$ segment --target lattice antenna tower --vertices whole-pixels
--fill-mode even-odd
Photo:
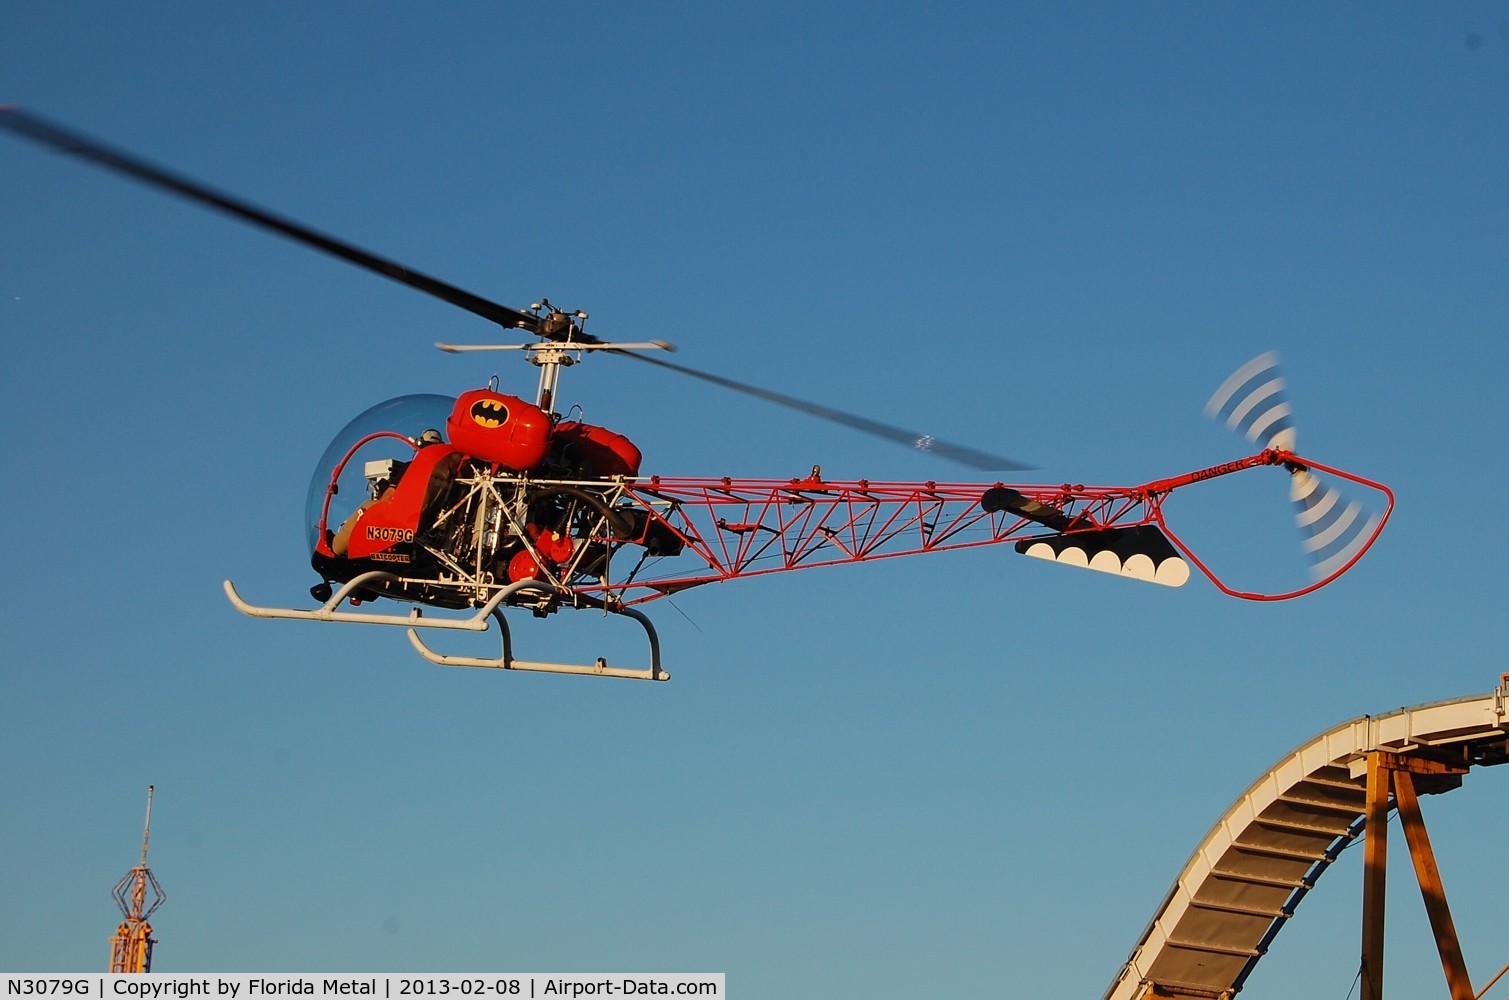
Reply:
[[[129,871],[115,886],[113,895],[124,917],[111,940],[111,973],[145,973],[150,971],[153,949],[156,944],[148,918],[166,898],[151,870],[146,867],[154,786],[149,785],[140,864]]]

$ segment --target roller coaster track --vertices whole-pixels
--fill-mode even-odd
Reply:
[[[1386,818],[1391,788],[1402,818],[1420,822],[1414,794],[1455,789],[1469,768],[1509,762],[1509,674],[1505,674],[1496,692],[1359,718],[1319,734],[1277,762],[1229,807],[1192,855],[1102,1000],[1174,1000],[1234,997],[1318,878],[1367,825],[1368,814]],[[1374,996],[1382,992],[1382,915],[1377,918]],[[1372,838],[1366,879],[1374,878],[1372,847],[1383,848],[1386,820]],[[1364,885],[1364,967],[1369,939],[1367,889]],[[1425,837],[1405,825],[1413,855]],[[1453,985],[1453,995],[1473,996],[1472,988]],[[1452,979],[1447,951],[1441,953]]]

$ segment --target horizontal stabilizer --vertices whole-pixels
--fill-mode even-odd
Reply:
[[[1182,586],[1190,577],[1189,566],[1165,535],[1153,524],[1078,532],[1057,536],[1023,539],[1015,544],[1016,551],[1029,556],[1172,587]]]

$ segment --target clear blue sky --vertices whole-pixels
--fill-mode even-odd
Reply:
[[[306,479],[329,438],[362,408],[404,392],[462,392],[493,375],[527,395],[535,375],[518,361],[441,356],[431,343],[488,339],[490,325],[423,296],[13,138],[0,135],[0,397],[7,559],[0,580],[0,968],[99,970],[117,918],[108,889],[135,863],[146,784],[158,786],[151,862],[170,898],[157,915],[159,970],[715,970],[738,997],[1099,996],[1206,828],[1263,768],[1313,733],[1358,714],[1491,689],[1502,659],[1509,204],[1509,11],[1502,3],[1258,4],[126,4],[11,0],[0,37],[0,102],[16,102],[490,297],[521,306],[540,296],[591,312],[597,334],[678,342],[683,362],[1013,455],[1042,467],[1029,481],[1131,484],[1241,456],[1244,444],[1199,414],[1207,395],[1236,365],[1269,348],[1284,356],[1305,455],[1389,482],[1400,506],[1376,552],[1333,588],[1283,606],[1234,602],[1199,582],[1172,593],[982,550],[711,587],[654,607],[674,679],[666,686],[440,669],[417,660],[398,631],[251,621],[233,613],[218,589],[228,575],[256,602],[299,602],[312,578],[300,541]],[[959,478],[930,458],[609,358],[570,372],[564,394],[644,448],[647,471],[685,475]],[[1503,965],[1501,856],[1509,775],[1487,772],[1426,807],[1476,978]],[[1256,472],[1167,508],[1241,583],[1301,579],[1282,475]],[[1345,996],[1356,970],[1359,857],[1348,855],[1307,901],[1247,987],[1253,996]],[[1390,989],[1421,996],[1441,983],[1412,886],[1392,892]],[[520,628],[520,643],[549,658],[614,651],[627,626],[583,616]]]

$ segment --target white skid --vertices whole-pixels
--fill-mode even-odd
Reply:
[[[604,658],[599,658],[591,665],[565,664],[517,659],[512,655],[510,634],[505,621],[498,617],[503,636],[503,654],[497,658],[485,658],[443,655],[433,651],[424,643],[415,629],[411,628],[408,633],[411,644],[426,659],[441,666],[463,666],[566,674],[666,681],[670,675],[661,668],[658,637],[648,618],[634,609],[621,609],[617,613],[632,617],[644,627],[649,638],[651,662],[647,668],[628,668],[610,667]]]
[[[533,581],[521,581],[502,588],[469,618],[425,618],[421,608],[413,607],[406,615],[346,611],[339,608],[352,594],[366,585],[398,578],[391,574],[375,571],[360,575],[347,582],[322,605],[314,609],[289,609],[254,606],[242,599],[229,579],[222,584],[229,600],[239,612],[254,617],[406,626],[411,644],[424,658],[437,665],[479,667],[511,670],[666,681],[670,676],[661,666],[658,636],[648,618],[637,610],[622,607],[614,613],[633,618],[645,629],[650,645],[650,666],[643,668],[610,667],[603,657],[588,665],[566,664],[516,659],[513,655],[510,631],[500,611],[503,602],[516,594],[529,590],[542,590],[541,584]],[[490,620],[497,620],[502,636],[502,655],[496,658],[453,656],[436,653],[419,638],[418,628],[436,628],[479,632],[488,630]]]
[[[661,668],[658,636],[647,615],[630,608],[620,608],[614,613],[633,618],[641,624],[649,640],[651,662],[648,668],[611,668],[601,656],[591,665],[565,664],[517,659],[513,656],[510,630],[501,614],[496,615],[502,636],[502,654],[496,658],[453,656],[436,653],[423,642],[416,629],[410,628],[408,634],[411,644],[426,659],[435,664],[446,666],[463,666],[513,670],[668,681],[670,675]]]
[[[405,615],[346,611],[339,608],[355,591],[366,585],[383,579],[396,580],[394,575],[381,572],[369,572],[357,576],[337,590],[321,607],[309,610],[276,608],[251,605],[241,598],[230,579],[225,580],[223,586],[229,600],[238,611],[251,617],[343,622],[483,631],[487,630],[489,616],[515,589],[511,588],[500,591],[469,618],[424,618],[422,608],[414,607]]]

